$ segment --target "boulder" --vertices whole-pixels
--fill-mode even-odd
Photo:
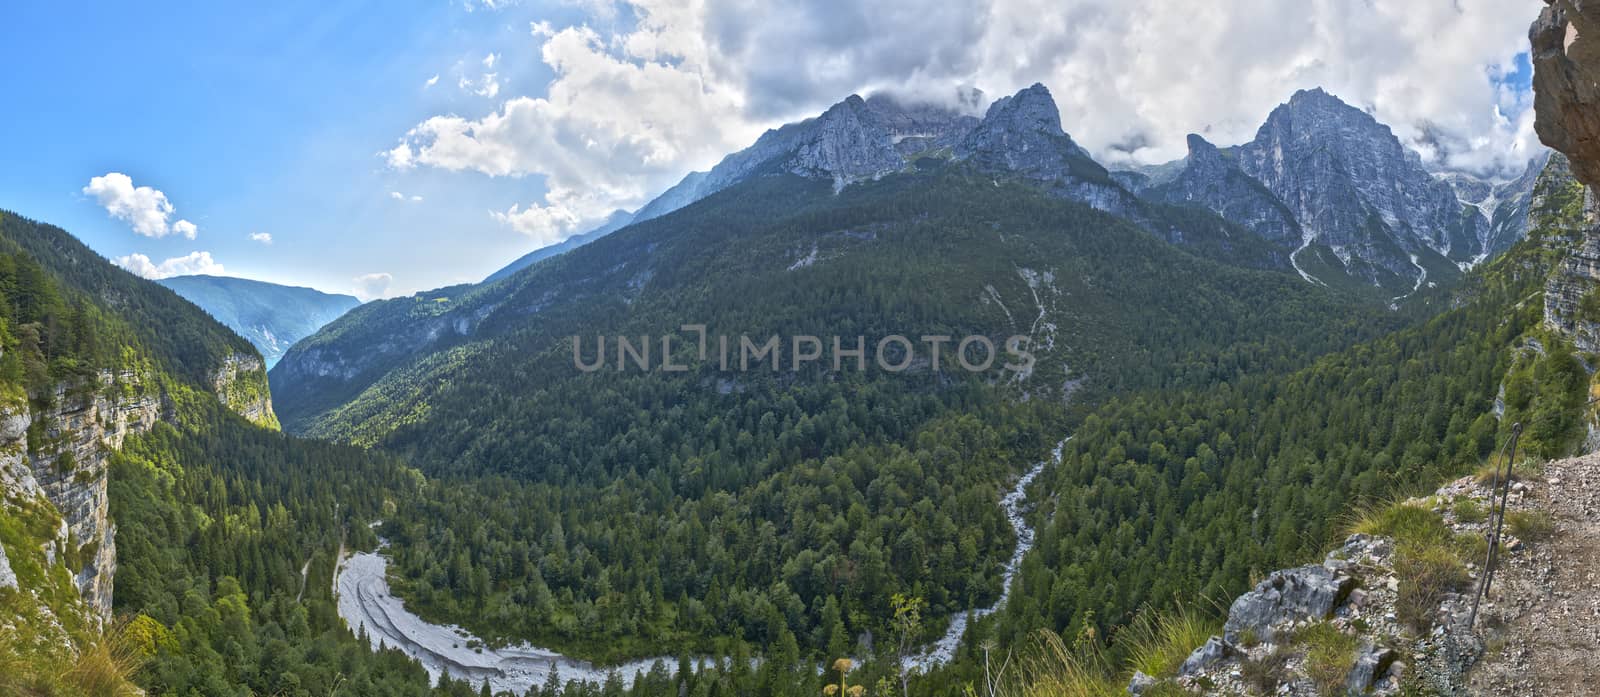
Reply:
[[[1395,653],[1389,649],[1375,646],[1370,642],[1364,642],[1357,654],[1357,659],[1348,677],[1346,685],[1348,693],[1358,695],[1367,693],[1378,680],[1384,676],[1395,661]]]
[[[1133,676],[1127,688],[1128,694],[1136,696],[1142,695],[1157,684],[1156,680],[1140,671],[1136,671]]]
[[[1233,652],[1232,647],[1220,637],[1212,636],[1204,645],[1196,649],[1182,664],[1178,673],[1180,677],[1192,676],[1228,657]]]
[[[1239,597],[1231,606],[1224,630],[1224,639],[1231,644],[1238,644],[1243,633],[1250,630],[1257,641],[1272,642],[1281,628],[1299,622],[1327,619],[1355,586],[1353,578],[1318,564],[1314,564],[1275,572],[1251,591]]]

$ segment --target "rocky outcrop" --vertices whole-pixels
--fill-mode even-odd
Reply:
[[[1169,180],[1153,186],[1144,192],[1145,196],[1171,203],[1203,206],[1226,219],[1250,229],[1265,239],[1293,248],[1300,243],[1302,232],[1293,212],[1259,182],[1243,171],[1232,154],[1224,152],[1198,135],[1190,134],[1188,138],[1189,155],[1183,160],[1183,167]]]
[[[1545,286],[1545,325],[1569,335],[1581,351],[1600,351],[1600,229],[1597,230],[1593,187],[1600,183],[1600,3],[1595,0],[1546,0],[1548,5],[1529,29],[1534,75],[1536,130],[1544,143],[1567,156],[1547,167],[1529,215],[1544,215],[1553,229],[1547,244],[1564,254]],[[1553,179],[1564,174],[1583,186],[1581,193],[1564,179]]]
[[[1545,284],[1544,301],[1544,321],[1546,326],[1570,337],[1581,351],[1600,351],[1600,236],[1591,232],[1597,218],[1593,190],[1576,181],[1565,156],[1557,154],[1552,156],[1538,179],[1530,204],[1530,220],[1534,222],[1537,240],[1558,259]]]
[[[1318,564],[1275,572],[1232,604],[1224,630],[1224,639],[1230,643],[1238,643],[1245,640],[1271,642],[1279,638],[1280,633],[1308,622],[1328,619],[1334,610],[1354,589],[1355,579],[1342,571]]]
[[[24,404],[11,404],[0,416],[0,492],[9,500],[30,500],[43,495],[55,508],[62,518],[62,529],[45,554],[52,561],[76,561],[72,570],[80,596],[102,619],[109,619],[116,562],[114,527],[110,519],[107,478],[110,456],[129,436],[149,431],[162,417],[161,401],[144,389],[149,381],[131,372],[101,371],[98,380],[85,385],[57,386],[44,401],[46,407],[31,410]]]
[[[225,405],[238,414],[255,423],[276,428],[278,423],[272,407],[266,368],[262,360],[255,355],[236,353],[228,356],[211,378],[213,391]]]
[[[1600,0],[1545,0],[1548,4],[1530,28],[1537,133],[1545,144],[1569,157],[1578,180],[1591,187],[1600,185]]]

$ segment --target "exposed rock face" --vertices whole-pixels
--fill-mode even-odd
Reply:
[[[250,421],[264,425],[277,426],[277,420],[272,407],[265,366],[260,358],[246,354],[233,354],[225,358],[222,365],[212,377],[213,390],[225,405]]]
[[[1253,140],[1234,149],[1241,169],[1259,181],[1292,211],[1303,232],[1302,246],[1325,245],[1353,273],[1379,285],[1417,280],[1423,269],[1410,256],[1431,253],[1459,264],[1469,263],[1483,254],[1489,226],[1477,215],[1464,211],[1450,186],[1425,170],[1419,156],[1402,145],[1387,126],[1319,89],[1299,92],[1272,112]]]
[[[1591,187],[1600,185],[1600,3],[1595,0],[1545,0],[1549,4],[1530,28],[1537,133],[1545,144],[1568,155],[1578,180]]]
[[[1526,234],[1535,183],[1548,162],[1550,151],[1543,151],[1531,159],[1521,175],[1509,181],[1495,181],[1482,179],[1464,173],[1454,172],[1441,175],[1441,179],[1452,186],[1460,203],[1475,208],[1488,224],[1488,233],[1484,243],[1483,254],[1485,258],[1503,252]]]
[[[1320,89],[1299,91],[1272,112],[1249,143],[1221,149],[1195,134],[1188,137],[1189,153],[1183,160],[1112,175],[1117,182],[1147,199],[1206,208],[1291,251],[1295,268],[1309,281],[1327,284],[1345,274],[1403,295],[1455,275],[1506,249],[1524,233],[1527,198],[1543,158],[1535,159],[1524,176],[1509,182],[1492,182],[1464,175],[1433,176],[1424,166],[1419,155],[1405,147],[1386,125]]]
[[[4,545],[0,545],[0,588],[4,588],[14,590],[18,590],[18,580],[11,566],[3,546]]]
[[[1359,650],[1355,664],[1352,668],[1346,683],[1346,689],[1351,694],[1365,694],[1388,671],[1395,661],[1396,655],[1393,650],[1375,645],[1370,641],[1365,641]]]
[[[1148,197],[1179,204],[1191,204],[1206,207],[1226,219],[1249,228],[1267,240],[1293,247],[1298,245],[1302,237],[1302,232],[1293,212],[1259,182],[1243,171],[1232,153],[1226,153],[1198,135],[1190,134],[1188,138],[1189,153],[1183,162],[1184,166],[1171,180],[1153,186],[1144,193]]]
[[[639,210],[631,222],[638,222],[664,215],[758,174],[785,172],[832,180],[837,189],[856,181],[871,179],[904,169],[909,161],[932,150],[949,147],[978,124],[978,119],[955,110],[932,105],[906,104],[879,95],[867,100],[853,94],[819,116],[765,132],[750,148],[729,155],[709,171],[693,173]],[[974,92],[962,95],[962,101],[970,108],[982,95]]]
[[[981,104],[982,92],[962,92],[957,109],[925,104],[905,104],[883,95],[864,99],[854,94],[817,117],[768,131],[749,148],[726,157],[707,173],[693,173],[638,211],[632,222],[644,221],[670,212],[753,176],[784,172],[831,180],[836,188],[905,170],[916,158],[933,155],[967,162],[980,171],[1023,178],[1042,185],[1055,194],[1113,212],[1125,212],[1137,201],[1063,131],[1058,109],[1047,88],[1036,83],[1014,95],[993,102],[981,120],[966,113]]]
[[[1534,214],[1550,219],[1553,232],[1546,244],[1566,253],[1546,284],[1545,300],[1545,324],[1569,335],[1582,351],[1600,351],[1600,229],[1596,228],[1593,186],[1600,185],[1600,3],[1593,0],[1546,0],[1548,4],[1530,28],[1537,132],[1544,143],[1567,156],[1560,163],[1553,157],[1531,205]],[[1584,185],[1580,193],[1562,177],[1562,174]]]
[[[1230,644],[1246,640],[1273,642],[1284,629],[1303,622],[1327,619],[1354,587],[1355,581],[1352,577],[1332,570],[1320,563],[1275,572],[1232,604],[1223,635]]]
[[[116,374],[104,370],[97,384],[77,389],[55,388],[48,408],[30,414],[25,406],[0,416],[0,488],[7,496],[26,499],[43,494],[62,515],[63,529],[54,544],[79,559],[82,567],[73,570],[81,598],[104,619],[111,618],[113,578],[116,566],[114,528],[109,519],[109,500],[106,480],[110,452],[120,448],[128,436],[149,431],[162,416],[159,399],[143,391],[144,380],[130,372]],[[46,553],[54,560],[57,551],[53,548]]]
[[[1134,198],[1111,178],[1108,172],[1063,130],[1058,109],[1047,88],[1037,83],[1012,96],[999,99],[990,106],[984,118],[955,149],[955,158],[970,163],[982,171],[1021,177],[1043,185],[1055,195],[1081,201],[1101,210],[1123,212],[1133,208]]]
[[[1234,652],[1233,648],[1220,637],[1212,636],[1205,644],[1195,650],[1181,665],[1178,672],[1178,676],[1192,676],[1226,658]]]
[[[1565,156],[1555,154],[1538,179],[1530,204],[1530,218],[1538,227],[1539,241],[1561,257],[1546,283],[1544,297],[1544,320],[1546,325],[1572,338],[1578,349],[1591,352],[1600,349],[1600,295],[1595,294],[1600,285],[1600,236],[1591,232],[1596,220],[1593,190],[1576,181]]]

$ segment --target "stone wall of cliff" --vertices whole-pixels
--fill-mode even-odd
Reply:
[[[279,423],[273,410],[265,364],[257,355],[237,353],[227,357],[212,378],[212,390],[225,405],[254,423],[275,429],[279,428]]]
[[[162,417],[162,406],[147,377],[130,372],[102,371],[94,382],[84,385],[58,385],[45,400],[37,400],[33,406],[12,402],[0,411],[0,491],[6,499],[31,500],[43,495],[61,516],[60,529],[45,551],[48,565],[67,564],[82,598],[101,618],[110,619],[116,562],[115,529],[110,517],[107,478],[110,457],[129,436],[149,431]]]

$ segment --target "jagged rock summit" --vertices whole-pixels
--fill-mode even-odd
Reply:
[[[1292,264],[1308,281],[1330,285],[1350,276],[1361,285],[1384,287],[1403,297],[1429,284],[1448,280],[1510,246],[1525,230],[1527,197],[1542,160],[1536,157],[1523,177],[1509,182],[1492,182],[1465,175],[1434,176],[1419,157],[1370,114],[1318,88],[1301,90],[1271,112],[1250,142],[1219,148],[1197,134],[1188,137],[1189,154],[1178,162],[1121,173],[1117,177],[1148,199],[1205,207],[1275,243],[1292,248]]]

